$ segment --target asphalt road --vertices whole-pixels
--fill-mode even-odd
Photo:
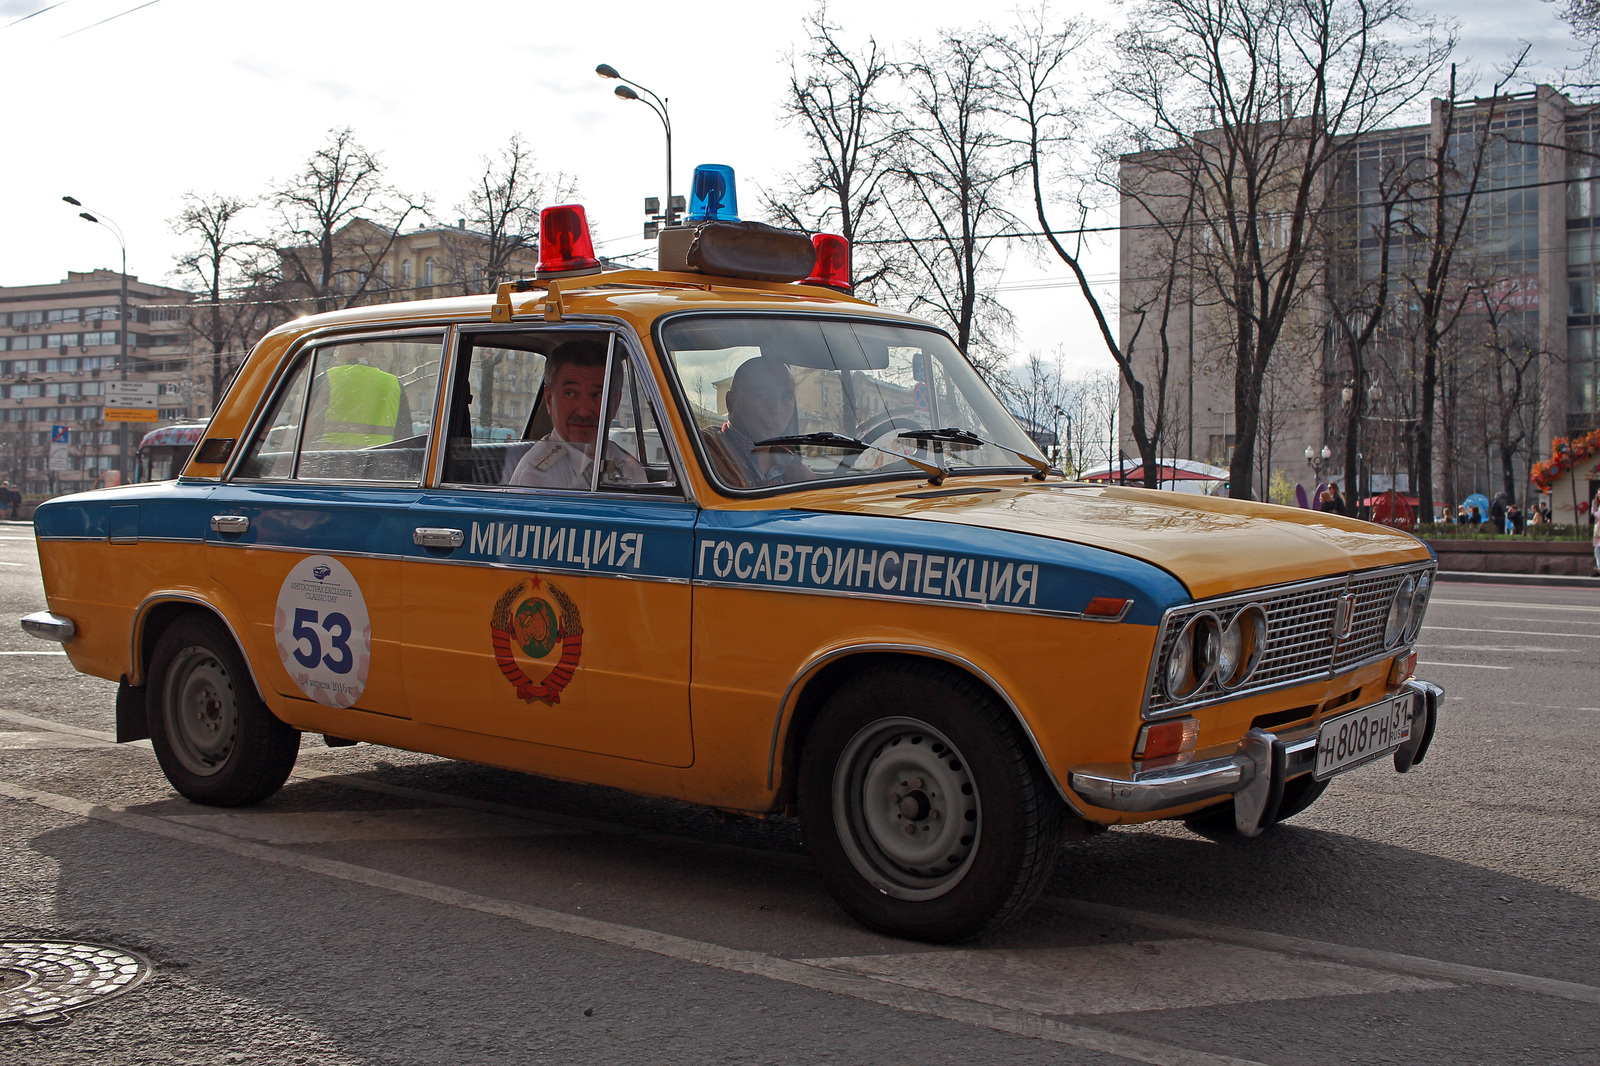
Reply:
[[[1343,775],[1311,810],[1253,841],[1201,836],[1177,823],[1116,830],[1065,846],[1045,903],[992,940],[960,949],[931,948],[865,933],[837,910],[812,873],[793,821],[722,820],[696,809],[374,747],[329,749],[308,740],[291,783],[261,807],[231,813],[189,804],[169,790],[147,745],[111,745],[113,685],[74,674],[64,657],[8,621],[44,605],[30,527],[0,523],[0,940],[60,938],[109,945],[148,959],[154,972],[140,987],[68,1013],[63,1025],[0,1025],[0,1062],[42,1066],[70,1063],[583,1063],[1129,1063],[1600,1063],[1600,807],[1591,781],[1600,753],[1600,590],[1442,584],[1429,611],[1419,672],[1450,692],[1428,762],[1404,777],[1382,763]]]

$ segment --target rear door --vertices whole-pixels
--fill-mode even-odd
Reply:
[[[409,509],[420,499],[443,350],[443,333],[435,330],[338,339],[305,346],[282,377],[228,481],[214,492],[205,563],[244,621],[242,637],[263,681],[283,696],[398,717],[408,716],[401,658],[402,561],[410,541]]]

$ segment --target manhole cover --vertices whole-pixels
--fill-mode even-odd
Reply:
[[[0,1023],[49,1024],[64,1021],[64,1012],[125,992],[145,981],[153,970],[149,961],[134,953],[101,945],[74,942],[13,940],[0,942]]]

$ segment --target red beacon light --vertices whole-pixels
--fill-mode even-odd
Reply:
[[[826,233],[815,233],[811,239],[816,252],[816,262],[811,274],[802,284],[824,286],[848,293],[852,292],[849,243],[842,236]]]
[[[595,255],[584,208],[580,205],[560,205],[543,208],[540,215],[539,246],[540,256],[535,275],[538,279],[593,274],[602,271],[601,263]]]

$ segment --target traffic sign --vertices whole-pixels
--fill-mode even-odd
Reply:
[[[51,429],[50,443],[54,445],[58,444],[63,445],[70,443],[70,428],[62,425],[53,425]]]
[[[148,408],[153,409],[158,407],[161,385],[156,382],[111,381],[103,383],[103,394],[108,408]],[[110,415],[108,410],[107,419],[119,420]],[[123,420],[145,420],[143,419],[119,419]]]
[[[134,422],[154,422],[158,420],[158,411],[153,408],[121,408],[107,407],[104,411],[104,421]]]

